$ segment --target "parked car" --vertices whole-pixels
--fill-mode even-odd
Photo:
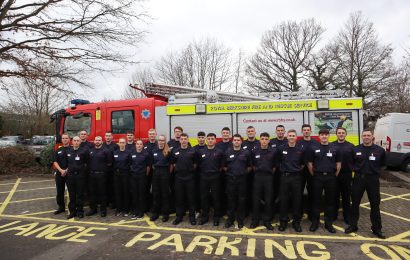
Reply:
[[[40,155],[43,149],[45,149],[47,146],[48,145],[54,141],[54,136],[39,136],[37,135],[32,137],[28,146],[27,146],[29,150],[33,152],[33,153],[36,158],[40,158]]]
[[[24,142],[24,138],[23,140],[22,136],[4,136],[0,138],[0,146],[1,148],[14,146],[25,143]]]
[[[400,167],[402,171],[410,172],[410,113],[390,113],[383,117],[378,119],[375,127],[375,143],[383,147],[386,151],[386,162],[387,166],[394,167]]]

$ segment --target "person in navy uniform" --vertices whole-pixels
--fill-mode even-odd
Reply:
[[[174,225],[178,225],[182,221],[185,214],[185,204],[189,205],[188,206],[189,212],[189,218],[191,225],[196,225],[195,212],[195,188],[194,175],[196,171],[196,158],[195,149],[188,146],[189,141],[188,136],[185,132],[180,135],[180,147],[174,148],[171,153],[173,169],[175,173],[175,179],[174,183],[175,193],[176,218],[173,222]]]
[[[348,224],[349,220],[351,203],[351,196],[352,174],[352,169],[353,153],[354,145],[346,140],[347,130],[341,126],[336,129],[337,140],[333,142],[342,154],[342,161],[340,173],[337,177],[338,182],[336,199],[335,216],[336,220],[339,212],[340,196],[342,200],[343,218],[345,223]]]
[[[278,148],[287,143],[287,140],[285,136],[286,133],[284,125],[277,125],[275,129],[276,137],[271,139],[269,145],[273,148]],[[275,176],[274,174],[273,183],[273,205],[274,211],[275,213],[279,211],[279,188],[280,180],[281,176],[280,169],[277,169]]]
[[[76,216],[79,218],[83,218],[84,216],[83,206],[84,202],[84,195],[86,179],[86,172],[87,164],[89,160],[89,150],[85,148],[80,148],[81,138],[75,135],[72,140],[72,147],[67,149],[67,186],[70,200],[68,206],[69,210],[69,214],[66,219],[70,219]]]
[[[168,145],[170,150],[172,151],[172,149],[180,147],[180,139],[181,135],[183,132],[183,128],[179,126],[175,126],[177,127],[174,127],[174,138],[168,141]]]
[[[248,175],[251,170],[251,153],[247,150],[241,148],[242,138],[238,133],[233,136],[232,147],[225,152],[225,157],[224,170],[227,177],[226,181],[227,205],[227,211],[228,219],[225,224],[225,228],[228,228],[232,226],[236,217],[238,223],[238,227],[241,228],[244,226],[244,222],[246,210],[247,182]]]
[[[254,127],[252,126],[248,126],[246,131],[247,135],[247,139],[243,141],[242,146],[243,149],[248,149],[251,153],[258,145],[259,147],[259,143],[257,139],[256,141],[256,132]]]
[[[129,152],[126,148],[127,143],[125,138],[120,138],[118,144],[119,148],[113,152],[113,159],[114,181],[114,188],[116,209],[115,214],[117,216],[123,216],[127,217],[129,213],[129,209],[130,204],[129,199],[129,177],[130,163]]]
[[[156,139],[157,137],[157,133],[155,129],[152,128],[148,130],[148,141],[145,142],[143,147],[150,155],[153,149],[153,148],[157,147],[158,143]]]
[[[198,224],[203,225],[208,222],[209,218],[210,202],[210,196],[211,194],[214,209],[213,222],[213,226],[219,226],[219,221],[222,216],[221,203],[221,174],[223,166],[224,154],[222,151],[215,147],[216,139],[216,135],[210,132],[207,136],[207,145],[205,148],[197,150],[198,166],[200,174],[200,188],[201,206],[202,210],[201,214],[201,218]]]
[[[296,142],[297,138],[296,130],[292,129],[287,132],[287,143],[278,148],[279,162],[279,166],[281,175],[281,180],[279,188],[280,206],[280,220],[279,231],[285,231],[288,224],[288,220],[289,202],[291,202],[292,208],[292,227],[297,232],[302,232],[300,223],[302,215],[302,196],[303,192],[302,187],[304,177],[303,174],[303,170],[306,163],[305,160],[305,150],[300,144]]]
[[[115,207],[115,203],[114,182],[114,176],[113,165],[112,165],[108,167],[107,174],[107,204],[111,204],[111,208],[114,209]],[[104,148],[110,151],[112,155],[114,151],[118,149],[118,145],[113,141],[113,136],[111,132],[107,131],[105,134],[105,141],[103,144],[103,148]]]
[[[158,146],[152,150],[152,164],[153,172],[152,183],[153,203],[151,215],[150,220],[153,221],[157,220],[160,214],[162,214],[162,222],[167,222],[169,219],[170,203],[170,172],[172,167],[170,161],[171,163],[171,152],[166,142],[166,138],[163,134],[158,137]]]
[[[156,129],[152,128],[148,130],[148,139],[149,140],[144,143],[144,149],[151,157],[152,155],[152,150],[156,147],[158,146],[157,137],[157,133]],[[147,196],[146,211],[147,211],[151,208],[152,204],[152,195],[151,191],[152,183],[152,178],[153,174],[152,165],[150,165],[150,172],[148,176],[147,177],[147,186],[146,184]]]
[[[385,166],[385,153],[384,149],[378,146],[373,143],[373,132],[369,129],[365,129],[362,133],[362,137],[363,143],[357,146],[353,150],[353,170],[355,173],[352,186],[352,204],[350,214],[349,226],[345,231],[345,233],[350,233],[358,231],[359,207],[365,190],[366,191],[369,199],[371,211],[370,212],[370,217],[372,225],[371,229],[374,234],[381,239],[386,239],[382,231],[382,227],[380,209],[380,186],[379,179],[382,168]]]
[[[252,214],[252,222],[249,228],[256,228],[259,224],[259,223],[262,218],[263,223],[267,230],[273,230],[273,226],[271,225],[273,205],[273,192],[272,188],[273,176],[274,175],[277,161],[277,149],[269,146],[270,137],[268,133],[265,132],[260,134],[260,145],[253,149],[252,158],[254,175],[253,190],[253,199],[252,203],[253,207]],[[260,208],[260,202],[262,199],[265,203],[263,213],[263,218],[261,215]]]
[[[98,202],[100,202],[100,217],[106,217],[107,211],[106,209],[107,205],[107,189],[106,191],[107,183],[106,185],[108,168],[112,163],[112,153],[106,149],[102,146],[103,142],[102,137],[96,136],[94,140],[95,147],[91,148],[89,151],[89,180],[90,210],[86,214],[87,216],[91,216],[97,213]]]
[[[308,169],[307,165],[306,164],[303,170],[303,176],[301,189],[303,194],[306,186],[307,193],[307,197],[302,197],[302,202],[301,213],[303,216],[303,210],[304,212],[303,204],[306,208],[306,212],[308,216],[308,219],[311,220],[312,200],[311,179],[311,175]],[[303,124],[301,128],[302,134],[302,139],[298,141],[298,145],[299,145],[303,148],[305,152],[305,156],[307,155],[306,153],[310,150],[312,145],[317,145],[320,143],[319,142],[311,137],[312,132],[311,127],[311,125],[307,124]]]
[[[199,152],[199,151],[206,148],[206,133],[202,131],[199,131],[197,134],[197,138],[198,144],[194,146],[195,152],[197,155]],[[195,195],[195,203],[196,209],[195,209],[198,214],[201,210],[201,194],[198,192],[196,192]],[[195,190],[198,191],[200,190],[200,174],[198,166],[196,169],[195,177]]]
[[[285,135],[286,131],[284,126],[282,125],[277,125],[275,130],[276,136],[276,137],[271,139],[269,145],[274,148],[278,148],[283,145],[287,142]]]
[[[144,148],[142,140],[136,140],[136,149],[129,154],[130,166],[130,182],[132,197],[132,219],[136,219],[143,218],[146,208],[147,192],[146,188],[147,182],[147,177],[150,171],[150,166],[151,162],[150,155]]]
[[[65,212],[65,204],[64,195],[67,178],[66,176],[68,163],[67,160],[67,151],[70,147],[70,139],[69,134],[65,133],[61,135],[62,146],[57,149],[54,153],[53,160],[53,166],[55,170],[54,172],[55,178],[56,190],[57,192],[56,197],[56,201],[59,208],[53,213],[56,215]]]
[[[90,149],[94,147],[94,144],[93,143],[88,141],[88,132],[86,130],[82,130],[81,132],[80,130],[79,136],[81,140],[80,147],[83,148]]]
[[[320,145],[312,145],[308,158],[308,167],[309,171],[312,176],[312,202],[311,225],[309,229],[312,233],[318,229],[319,223],[321,198],[323,190],[325,191],[325,207],[324,212],[325,228],[331,233],[337,232],[333,226],[336,191],[337,187],[337,177],[340,171],[342,158],[342,154],[334,144],[329,144],[329,130],[325,129],[319,131]]]
[[[226,150],[232,146],[232,143],[230,139],[230,134],[231,132],[229,127],[223,127],[221,131],[222,140],[216,144],[216,148],[224,152],[226,152]]]
[[[131,151],[135,150],[135,136],[133,131],[127,131],[126,136],[126,150],[129,152],[133,152]]]

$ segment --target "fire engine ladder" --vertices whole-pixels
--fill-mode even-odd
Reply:
[[[142,89],[137,85],[130,85],[130,87],[141,91],[148,97],[152,97],[173,103],[198,103],[207,102],[211,103],[220,102],[232,102],[255,101],[264,101],[284,99],[284,100],[295,99],[317,99],[315,98],[324,99],[342,97],[344,93],[336,91],[316,91],[294,92],[280,92],[260,93],[257,95],[249,95],[216,91],[197,88],[151,83],[147,83]]]

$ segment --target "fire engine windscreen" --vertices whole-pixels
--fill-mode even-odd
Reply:
[[[65,117],[64,128],[64,132],[67,132],[71,138],[77,135],[78,135],[81,130],[85,130],[89,133],[90,133],[91,125],[91,118],[90,114],[85,113],[87,114],[82,114],[82,116],[71,115]]]

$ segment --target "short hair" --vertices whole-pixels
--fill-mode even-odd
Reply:
[[[327,129],[320,129],[319,134],[319,135],[324,134],[330,135],[329,134],[329,130]]]
[[[234,133],[233,138],[237,137],[241,139],[242,141],[242,136],[239,134],[235,134]]]
[[[307,127],[311,130],[311,125],[309,124],[303,124],[301,127],[302,130],[304,128]]]
[[[64,132],[61,136],[61,137],[65,135],[69,137],[70,138],[69,134],[66,132]]]
[[[247,130],[250,129],[254,129],[256,128],[252,126],[248,126],[247,129]]]
[[[149,132],[156,132],[156,129],[154,128],[152,128],[147,131]]]
[[[277,125],[276,128],[277,129],[281,127],[281,128],[285,128],[285,126],[283,125]]]
[[[207,136],[206,135],[205,132],[201,131],[200,130],[197,134],[198,137],[202,136],[203,137]]]
[[[183,132],[183,128],[181,126],[178,126],[174,127],[174,133],[175,131],[176,130],[181,130],[179,131]]]
[[[136,143],[141,142],[143,145],[143,140],[139,139],[137,140],[136,140],[135,144],[138,144]]]
[[[88,134],[88,131],[84,129],[80,130],[80,133],[84,131],[85,132]]]
[[[231,131],[229,127],[223,127],[221,131]]]
[[[363,130],[362,133],[367,132],[371,132],[373,136],[374,132],[372,129],[368,128],[367,128]]]
[[[105,134],[112,134],[112,132],[110,131],[106,131]]]
[[[347,132],[346,128],[342,127],[337,127],[336,130],[336,134],[338,130],[344,130],[347,134]]]
[[[286,132],[288,133],[295,133],[297,136],[297,131],[295,129],[291,129]]]
[[[126,133],[127,135],[130,134],[135,135],[133,131],[127,131]]]
[[[100,136],[95,136],[94,140],[98,138],[99,139],[103,140],[104,139]]]
[[[270,137],[269,133],[265,132],[264,132],[260,134],[260,138],[265,137],[270,138]]]
[[[216,138],[216,134],[214,133],[209,133],[208,132],[207,137],[212,137]]]
[[[182,132],[181,137],[185,137],[189,138],[188,134],[187,133],[183,133]]]

